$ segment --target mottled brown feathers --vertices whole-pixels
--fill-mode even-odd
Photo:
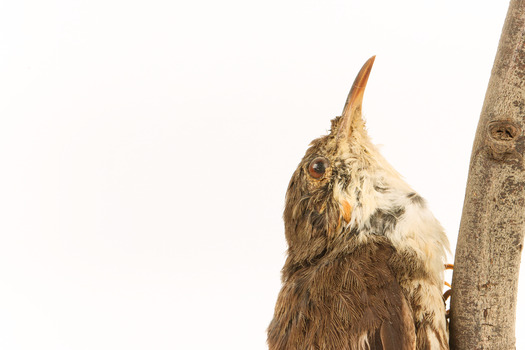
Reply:
[[[275,316],[268,329],[268,340],[271,350],[291,349],[368,349],[359,345],[369,343],[369,349],[402,350],[415,349],[415,330],[412,316],[399,284],[389,266],[393,250],[385,239],[377,238],[374,243],[359,246],[350,254],[345,254],[335,258],[328,255],[319,258],[314,263],[303,266],[292,272],[285,273],[283,288],[279,296],[275,310]]]
[[[407,214],[414,215],[414,210],[427,210],[423,199],[408,188],[400,201],[370,210],[369,196],[390,196],[394,189],[383,178],[370,185],[366,193],[367,169],[360,165],[354,178],[346,163],[335,155],[335,149],[329,144],[334,139],[329,135],[313,142],[293,175],[288,188],[284,213],[285,233],[289,248],[286,262],[283,268],[283,287],[278,298],[274,317],[268,330],[268,342],[271,350],[288,349],[335,349],[339,350],[410,349],[423,349],[448,349],[446,331],[444,326],[444,312],[440,297],[440,275],[431,272],[419,253],[417,246],[398,249],[390,239]],[[321,155],[327,156],[333,165],[323,177],[316,179],[309,177],[307,170],[310,162]],[[353,187],[354,198],[351,205],[352,194],[346,187]]]

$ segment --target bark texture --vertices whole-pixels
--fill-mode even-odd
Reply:
[[[512,0],[507,14],[477,130],[472,152],[465,199],[456,252],[451,303],[450,343],[453,350],[495,349],[500,350],[515,349],[515,327],[517,292],[520,261],[525,229],[525,170],[524,161],[525,139],[523,132],[525,125],[525,0]]]

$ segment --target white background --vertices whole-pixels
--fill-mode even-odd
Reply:
[[[272,316],[286,247],[281,216],[287,182],[311,140],[328,131],[331,118],[340,114],[348,91],[359,68],[371,55],[377,55],[363,104],[370,132],[387,158],[428,201],[455,245],[472,143],[508,3],[504,1],[273,0],[259,1],[4,1],[0,2],[0,245],[0,349],[265,349],[265,330]],[[525,285],[522,280],[518,308],[518,350],[525,347]]]

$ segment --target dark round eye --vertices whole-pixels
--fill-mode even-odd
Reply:
[[[329,162],[326,158],[322,157],[318,157],[311,161],[309,165],[308,169],[310,176],[317,179],[321,178],[324,174],[326,170],[329,166]]]

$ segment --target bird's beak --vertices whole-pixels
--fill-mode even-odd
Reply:
[[[343,110],[341,123],[339,127],[337,138],[339,139],[348,137],[351,131],[350,125],[351,126],[355,118],[360,118],[361,114],[362,102],[365,89],[368,79],[376,56],[373,56],[367,60],[359,72],[355,79],[348,96]]]

